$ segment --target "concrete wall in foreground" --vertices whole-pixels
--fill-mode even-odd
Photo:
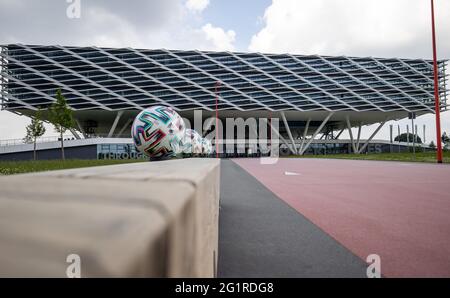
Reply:
[[[66,271],[69,265],[66,261],[67,255],[76,254],[81,257],[81,277],[214,277],[216,273],[218,246],[219,161],[215,159],[184,159],[156,162],[149,162],[0,177],[0,276],[25,277],[66,277]]]

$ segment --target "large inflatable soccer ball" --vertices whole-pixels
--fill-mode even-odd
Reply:
[[[191,154],[192,152],[192,146],[191,139],[186,136],[186,133],[185,135],[182,142],[183,143],[182,152],[185,154]]]
[[[202,152],[205,154],[211,154],[212,152],[212,145],[210,140],[206,138],[203,138],[202,141]]]
[[[181,152],[183,139],[185,132],[185,125],[183,120],[179,114],[169,107],[163,106],[154,106],[144,110],[137,115],[133,123],[131,132],[134,143],[138,151],[152,158],[159,158],[175,156],[176,154]]]
[[[199,133],[192,129],[186,129],[183,144],[184,144],[183,151],[184,153],[189,154],[198,154],[202,153],[202,141],[203,139]]]

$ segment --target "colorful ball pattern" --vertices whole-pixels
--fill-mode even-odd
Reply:
[[[202,152],[206,154],[211,154],[213,150],[212,149],[212,144],[210,140],[206,138],[203,138],[202,141]]]
[[[183,140],[185,133],[185,125],[183,120],[179,114],[170,107],[162,106],[153,106],[142,111],[138,114],[133,123],[131,132],[134,143],[138,151],[152,158],[158,158],[174,156],[182,150],[183,144]]]
[[[203,139],[200,134],[196,131],[192,129],[186,129],[185,133],[184,146],[183,152],[185,153],[198,154],[202,153],[202,141]]]

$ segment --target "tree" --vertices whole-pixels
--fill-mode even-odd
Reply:
[[[435,149],[436,147],[436,146],[432,140],[429,145],[430,148]]]
[[[36,160],[36,142],[37,138],[42,136],[45,132],[46,130],[41,119],[41,110],[38,110],[35,114],[33,118],[32,116],[31,122],[26,128],[26,135],[24,139],[25,143],[32,143],[34,144],[33,149],[33,159]]]
[[[62,160],[65,160],[63,136],[66,130],[74,127],[75,123],[73,118],[72,111],[68,106],[66,100],[62,94],[59,88],[56,93],[56,101],[50,106],[49,111],[49,118],[50,122],[54,125],[55,131],[60,134],[61,148]]]
[[[450,143],[450,137],[446,134],[448,133],[444,132],[443,133],[441,138],[443,143],[446,144]]]
[[[412,144],[413,140],[414,134],[410,133],[403,133],[396,137],[395,137],[394,141],[399,142],[397,141],[404,142],[408,142],[408,139]],[[415,135],[416,139],[415,143],[420,144],[422,143],[422,141],[420,137],[417,134]]]
[[[443,150],[448,151],[450,146],[450,138],[447,134],[446,132],[443,132],[441,139],[444,144]]]

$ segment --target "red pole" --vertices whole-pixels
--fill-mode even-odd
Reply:
[[[218,119],[218,89],[220,85],[220,83],[218,80],[215,85],[215,90],[216,96],[215,100],[216,118],[215,131],[216,129],[216,141],[215,139],[216,147],[216,158],[220,157],[219,156],[218,148],[219,142],[219,136]]]
[[[437,145],[437,162],[442,164],[442,157],[443,159],[442,152],[441,136],[440,115],[440,108],[439,95],[438,72],[437,65],[436,42],[435,30],[434,7],[434,2],[435,1],[431,0],[431,10],[432,30],[432,34],[433,56],[434,80],[434,86],[435,108],[436,127]]]

